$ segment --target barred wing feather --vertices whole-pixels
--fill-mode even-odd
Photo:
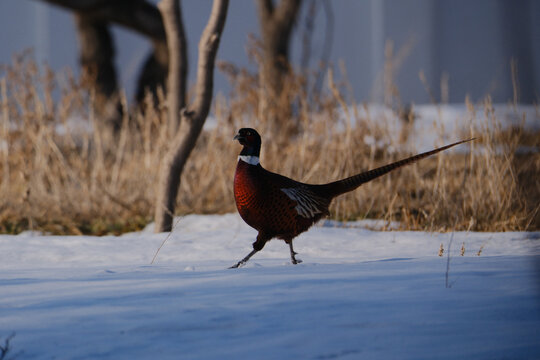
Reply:
[[[324,215],[328,213],[329,200],[316,194],[305,186],[298,186],[300,187],[283,188],[281,189],[289,198],[297,203],[295,208],[298,214],[303,217],[309,219],[315,218],[319,214]]]

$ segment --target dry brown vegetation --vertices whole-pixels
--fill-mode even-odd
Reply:
[[[68,72],[56,75],[46,69],[40,69],[26,56],[0,69],[0,232],[16,233],[28,228],[55,233],[92,234],[119,233],[139,229],[152,220],[158,165],[170,136],[167,132],[166,112],[162,105],[152,107],[150,97],[144,113],[131,108],[123,100],[126,115],[120,132],[116,134],[95,117],[97,105],[85,87]],[[337,179],[405,157],[413,153],[414,133],[409,133],[404,122],[402,142],[389,146],[366,144],[366,135],[384,145],[391,137],[383,119],[360,115],[363,105],[353,104],[347,85],[330,81],[329,88],[316,95],[309,89],[313,74],[291,75],[276,105],[267,103],[257,75],[224,64],[220,67],[233,79],[234,89],[228,97],[218,96],[212,111],[216,122],[203,133],[184,171],[178,199],[178,214],[235,212],[232,190],[232,180],[239,146],[231,139],[240,126],[256,127],[263,136],[262,164],[268,169],[309,183],[321,183]],[[482,125],[460,130],[452,140],[477,136],[478,140],[468,146],[471,152],[447,152],[390,174],[336,200],[331,207],[332,216],[339,219],[379,218],[400,223],[403,229],[504,231],[540,229],[540,174],[539,135],[524,130],[523,126],[503,127],[488,98],[481,104],[466,103],[471,113],[483,109]],[[516,149],[523,145],[536,147],[536,151],[521,155]],[[440,146],[448,139],[437,139]]]

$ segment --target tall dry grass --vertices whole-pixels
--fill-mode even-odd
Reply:
[[[117,233],[139,229],[150,221],[153,211],[158,165],[170,139],[163,103],[152,107],[150,97],[144,112],[134,109],[123,99],[125,119],[119,133],[115,133],[95,116],[97,104],[90,91],[70,73],[54,74],[48,69],[40,68],[26,56],[0,69],[1,120],[0,125],[0,232],[16,233],[28,229],[59,233]],[[387,119],[371,115],[366,105],[354,103],[351,91],[345,82],[339,83],[331,76],[328,89],[315,93],[310,87],[312,74],[292,75],[276,103],[269,103],[257,75],[222,63],[222,69],[231,77],[234,88],[229,96],[218,95],[214,103],[212,125],[204,131],[184,171],[178,199],[178,214],[235,212],[232,182],[239,146],[231,140],[238,128],[246,126],[257,128],[263,137],[262,164],[268,169],[305,182],[323,183],[391,162],[412,154],[415,134],[409,123],[403,122],[401,141],[390,144],[391,135]],[[331,208],[332,216],[339,219],[379,218],[399,222],[404,229],[447,230],[451,229],[493,231],[540,229],[540,158],[538,151],[521,156],[517,149],[521,145],[539,146],[536,135],[519,126],[507,129],[488,100],[478,104],[467,103],[471,115],[483,109],[483,122],[455,133],[454,140],[475,136],[479,139],[471,144],[469,152],[450,152],[425,160],[364,185],[358,190],[336,199]],[[436,141],[442,145],[447,139],[440,138]]]

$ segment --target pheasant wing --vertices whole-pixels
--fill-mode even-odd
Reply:
[[[309,187],[305,185],[298,186],[286,188],[281,188],[281,191],[285,193],[290,199],[296,202],[296,206],[295,209],[299,215],[307,219],[319,218],[324,215],[328,215],[329,200],[323,197],[319,196],[309,189]]]

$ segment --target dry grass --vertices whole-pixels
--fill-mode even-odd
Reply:
[[[126,116],[119,134],[115,134],[95,117],[97,104],[90,93],[69,72],[56,77],[48,70],[39,69],[27,56],[0,70],[0,175],[0,232],[16,233],[29,228],[55,233],[119,233],[139,229],[152,219],[158,165],[170,137],[163,106],[147,106],[145,114],[129,109],[124,99]],[[391,136],[386,123],[390,120],[362,115],[362,105],[353,104],[347,84],[330,83],[330,88],[314,96],[310,88],[311,75],[292,75],[276,104],[269,104],[256,75],[229,65],[222,66],[234,80],[235,88],[228,98],[219,95],[214,106],[215,126],[203,133],[184,171],[178,202],[178,213],[223,213],[235,211],[232,189],[232,180],[239,146],[231,140],[237,129],[244,126],[256,127],[263,136],[262,164],[268,169],[306,182],[321,183],[340,178],[408,156],[413,152],[414,134],[407,131],[409,125],[403,124],[402,143],[387,144]],[[540,229],[540,156],[537,152],[521,156],[516,150],[520,145],[538,146],[538,134],[527,133],[522,126],[505,129],[488,99],[482,104],[467,104],[471,113],[478,108],[485,109],[482,126],[459,131],[452,139],[478,136],[469,153],[455,152],[441,154],[367,184],[358,190],[337,199],[330,208],[334,217],[340,219],[382,218],[388,221],[399,221],[404,229],[505,231]],[[366,144],[367,137],[376,140],[370,145]]]

